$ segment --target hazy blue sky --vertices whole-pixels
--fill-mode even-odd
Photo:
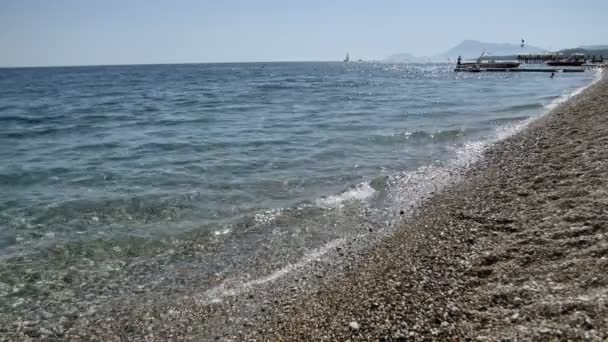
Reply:
[[[379,59],[395,53],[408,52],[417,55],[433,55],[446,50],[464,39],[518,43],[523,36],[530,44],[553,49],[589,44],[608,44],[608,0],[485,0],[481,1],[423,0],[414,1],[380,0],[375,1],[349,0],[134,0],[0,0],[0,66],[160,63],[305,60],[340,60],[348,50],[352,58]]]

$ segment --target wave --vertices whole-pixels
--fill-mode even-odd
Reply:
[[[493,118],[485,121],[484,123],[496,125],[502,125],[515,123],[524,121],[530,118],[532,116],[521,116],[505,117]]]
[[[202,124],[206,124],[211,123],[217,120],[215,117],[209,116],[208,117],[204,117],[193,119],[166,119],[155,121],[148,122],[151,124],[162,126],[174,126],[183,125]]]
[[[226,297],[232,297],[249,291],[256,287],[279,279],[293,272],[303,268],[313,261],[319,259],[333,249],[344,243],[344,239],[336,239],[310,252],[303,257],[296,263],[291,263],[267,275],[248,281],[244,281],[237,279],[224,280],[221,284],[206,291],[195,298],[200,305],[206,305],[221,302]]]
[[[329,215],[349,216],[351,211],[341,212],[347,203],[360,203],[366,210],[355,209],[355,212],[364,212],[360,218],[354,217],[353,226],[366,225],[358,220],[362,219],[376,223],[373,230],[357,231],[355,227],[347,227],[347,231],[341,233],[341,236],[310,250],[295,261],[288,263],[254,279],[248,279],[249,273],[239,271],[196,297],[197,302],[201,305],[209,305],[223,301],[227,297],[237,296],[269,283],[274,282],[295,272],[306,272],[308,265],[323,258],[331,256],[331,251],[354,241],[361,241],[361,247],[378,240],[400,225],[402,217],[398,209],[409,207],[439,188],[454,180],[452,169],[468,165],[476,160],[485,145],[481,143],[471,143],[458,148],[457,157],[447,166],[426,165],[414,171],[379,177],[359,184],[338,194],[320,198],[315,201],[315,205],[326,212],[322,212],[282,209],[261,211],[255,216],[257,223],[265,225],[276,220],[282,216],[322,215],[323,218]],[[384,194],[385,200],[376,211],[371,207],[372,199],[376,199],[380,194]],[[316,228],[325,230],[338,229],[335,224],[324,223]],[[215,231],[217,237],[233,232],[230,228]],[[272,243],[274,249],[280,249],[280,243],[276,241]],[[379,216],[375,218],[368,216],[375,212]],[[310,220],[305,219],[307,231]],[[298,209],[311,208],[305,205]],[[377,225],[382,226],[376,231]],[[285,222],[291,222],[286,217]]]
[[[89,152],[104,151],[120,148],[124,146],[118,142],[93,142],[95,143],[77,145],[73,147],[70,147],[60,150],[57,152],[83,151]]]
[[[589,87],[593,85],[599,81],[602,77],[603,69],[600,68],[596,70],[591,82],[590,83],[575,89],[572,91],[561,95],[555,98],[550,102],[543,107],[551,110],[557,107],[571,98],[579,94]]]
[[[8,110],[11,110],[18,109],[18,106],[14,105],[0,105],[0,112]],[[1,120],[1,116],[0,118]]]
[[[406,143],[417,145],[444,143],[452,143],[464,140],[471,135],[479,132],[482,128],[468,128],[464,129],[450,129],[434,131],[420,130],[402,132],[390,134],[373,134],[365,138],[365,141],[360,143],[367,143],[370,141],[374,143],[382,145],[383,144],[389,145],[393,144]]]
[[[23,130],[17,130],[17,129],[0,132],[0,137],[3,137],[13,139],[17,139],[34,138],[43,136],[56,135],[61,134],[65,132],[79,132],[82,134],[94,129],[94,127],[82,125],[67,125],[69,126],[57,127],[48,127],[34,128]]]
[[[25,217],[29,217],[28,224],[37,225],[43,225],[49,229],[65,231],[74,229],[78,231],[90,229],[94,227],[111,227],[117,224],[129,226],[135,230],[139,228],[145,229],[148,224],[167,222],[173,222],[187,212],[191,213],[205,210],[198,205],[205,201],[199,193],[187,194],[145,195],[131,197],[108,199],[99,198],[95,199],[80,199],[67,201],[53,205],[44,205],[28,208]]]
[[[519,112],[523,111],[539,109],[543,108],[545,106],[541,103],[530,103],[526,104],[522,104],[509,106],[498,110],[495,112],[502,113]]]
[[[64,118],[64,115],[50,116],[35,117],[21,116],[10,115],[8,116],[0,116],[0,123],[12,123],[28,125],[35,125],[49,122]]]
[[[147,153],[150,154],[150,153],[155,154],[161,152],[186,151],[189,150],[194,150],[197,146],[190,143],[181,142],[179,143],[176,142],[172,143],[160,143],[155,142],[151,143],[146,143],[133,148],[135,155],[140,156]]]
[[[477,129],[469,128],[465,129],[452,129],[436,131],[426,131],[420,130],[409,132],[404,133],[404,134],[408,141],[424,143],[427,142],[439,143],[440,142],[452,142],[457,140],[461,140],[465,138],[469,135],[478,131]]]
[[[10,172],[0,173],[0,185],[9,187],[20,186],[27,186],[35,184],[42,182],[46,182],[53,177],[62,174],[69,172],[68,168],[49,168],[51,169],[35,170],[17,170]]]
[[[299,89],[307,86],[305,85],[296,85],[296,83],[286,84],[282,84],[279,82],[275,83],[256,85],[256,89],[264,91],[286,90],[290,90]]]
[[[363,182],[354,187],[343,192],[337,195],[332,195],[325,197],[320,198],[315,201],[318,206],[323,207],[327,207],[329,208],[342,206],[345,202],[350,201],[365,201],[373,197],[376,192],[376,190],[371,186],[369,182]]]

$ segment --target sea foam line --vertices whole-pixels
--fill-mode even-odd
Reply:
[[[565,102],[569,99],[581,93],[586,89],[593,85],[602,79],[602,75],[603,69],[600,68],[596,70],[591,82],[588,84],[583,86],[576,89],[570,93],[560,96],[545,106],[545,108],[550,109],[554,109],[559,105]]]
[[[355,187],[351,189],[345,191],[340,194],[336,195],[332,195],[322,198],[316,200],[316,204],[321,207],[325,207],[329,208],[342,206],[344,202],[352,200],[356,200],[363,201],[372,197],[376,191],[376,190],[372,188],[369,182],[364,182],[359,184]]]
[[[295,263],[287,265],[267,275],[250,281],[244,282],[235,279],[223,281],[221,284],[206,291],[200,297],[195,298],[200,305],[205,305],[222,302],[223,298],[236,296],[249,291],[258,286],[277,280],[294,271],[301,269],[314,260],[318,260],[330,250],[342,244],[345,240],[342,238],[331,241],[325,245],[312,251]]]
[[[597,69],[594,74],[590,83],[575,89],[569,93],[561,95],[543,107],[547,110],[546,111],[537,116],[531,117],[516,124],[502,127],[498,129],[497,135],[497,139],[492,142],[497,142],[505,139],[524,129],[533,122],[547,114],[570,99],[581,93],[586,89],[592,86],[602,79],[602,69]]]

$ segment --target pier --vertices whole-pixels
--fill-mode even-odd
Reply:
[[[562,72],[566,73],[579,72],[583,72],[586,70],[582,68],[572,69],[565,69],[543,68],[484,68],[455,68],[454,71],[457,72],[540,72],[551,73],[551,72],[555,73]]]
[[[586,56],[582,54],[574,54],[566,56],[562,54],[549,53],[547,54],[533,54],[517,55],[518,62],[500,61],[482,61],[480,56],[477,63],[471,62],[461,63],[459,62],[454,70],[456,72],[533,72],[556,73],[560,72],[567,73],[583,72],[587,69],[602,68],[607,67],[606,60],[602,55],[598,56]],[[541,64],[546,67],[527,67],[519,68],[519,64]]]
[[[563,60],[568,60],[582,63],[588,63],[593,65],[598,64],[602,64],[606,60],[603,55],[596,56],[594,55],[575,54],[567,55],[556,53],[549,53],[545,54],[523,54],[517,55],[518,61],[527,64],[543,64],[547,62],[553,62]]]

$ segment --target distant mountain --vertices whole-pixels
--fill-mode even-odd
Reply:
[[[589,56],[605,57],[608,56],[608,46],[598,45],[588,46],[588,48],[584,48],[580,47],[572,49],[564,49],[557,52],[566,55],[579,54],[583,54]]]
[[[590,50],[608,50],[608,45],[584,45],[578,47],[579,49]]]
[[[448,60],[455,60],[459,55],[464,59],[470,59],[479,57],[484,50],[489,56],[510,56],[525,53],[530,53],[535,54],[549,52],[546,50],[538,47],[532,46],[526,44],[522,49],[521,45],[505,43],[494,43],[482,42],[475,40],[465,40],[443,53],[429,57],[419,57],[406,53],[395,54],[382,61],[389,63],[414,63],[437,62],[444,62]]]
[[[461,55],[463,59],[469,59],[478,57],[484,51],[491,56],[507,56],[525,53],[531,53],[535,54],[548,52],[547,50],[526,44],[523,48],[520,45],[507,43],[494,43],[482,42],[475,40],[464,40],[464,41],[443,53],[434,57],[433,59],[441,60],[454,59]]]

